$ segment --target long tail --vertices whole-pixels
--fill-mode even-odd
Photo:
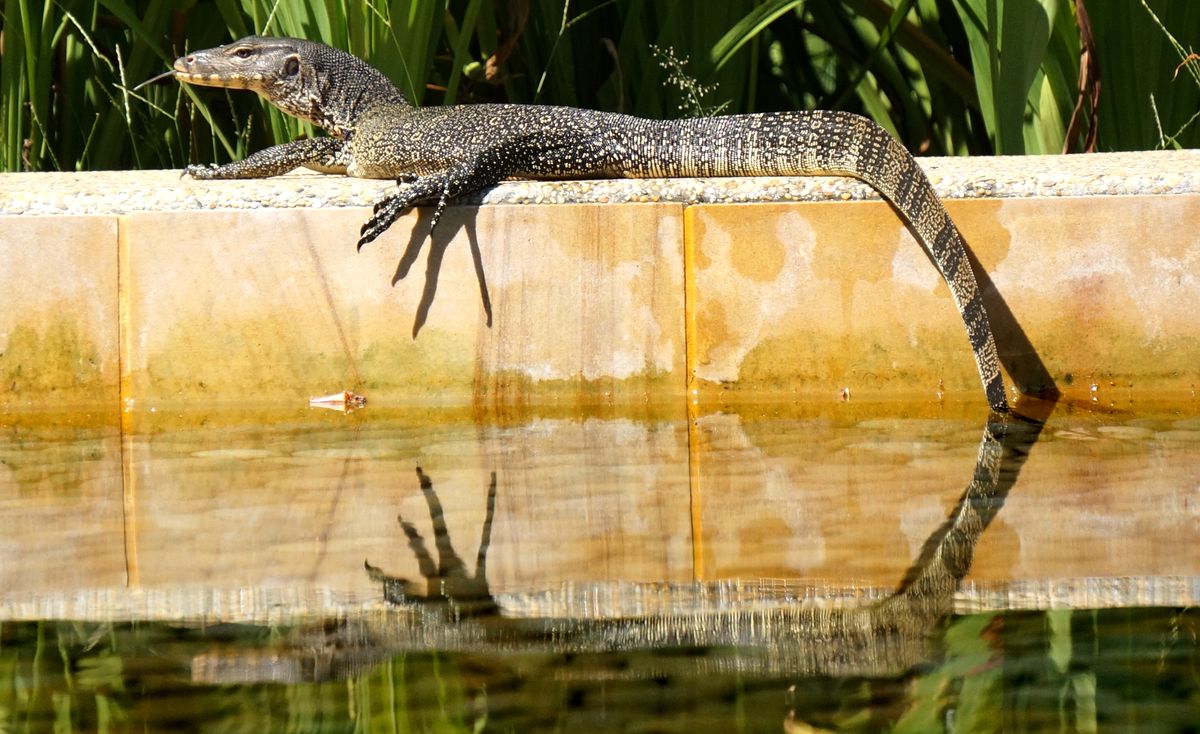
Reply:
[[[620,162],[627,177],[841,175],[859,178],[877,190],[895,208],[926,249],[948,285],[963,321],[990,408],[1001,413],[1008,409],[995,341],[981,294],[961,236],[923,171],[909,152],[878,124],[855,114],[833,111],[771,113],[662,122],[642,121],[621,146],[631,158]]]

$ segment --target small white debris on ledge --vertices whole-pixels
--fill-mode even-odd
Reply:
[[[357,409],[365,407],[367,402],[365,396],[357,395],[348,390],[328,395],[309,398],[309,407],[329,409],[339,411],[347,414]]]
[[[104,171],[76,173],[0,173],[0,214],[55,215],[118,215],[136,212],[232,209],[369,206],[396,185],[392,181],[356,179],[303,171],[264,180],[195,181],[176,171]],[[1075,155],[919,158],[939,195],[946,199],[1191,194],[1200,193],[1200,150]],[[532,204],[668,202],[688,204],[855,200],[879,199],[877,192],[864,184],[844,177],[753,177],[741,178],[620,179],[551,182],[509,181],[463,200],[470,204]]]

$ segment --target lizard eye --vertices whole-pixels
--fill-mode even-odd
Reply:
[[[233,52],[239,58],[244,59],[248,58],[253,55],[253,50],[247,47],[240,47]]]

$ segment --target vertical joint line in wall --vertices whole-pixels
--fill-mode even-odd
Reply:
[[[117,407],[120,430],[122,486],[122,511],[126,576],[126,587],[136,587],[140,581],[137,548],[136,500],[132,450],[131,367],[129,360],[131,339],[133,339],[129,285],[130,255],[127,238],[127,217],[120,215],[117,219],[117,290],[119,393]]]
[[[703,508],[700,481],[699,430],[697,421],[699,417],[699,399],[695,377],[696,357],[695,238],[693,221],[694,209],[685,205],[683,210],[684,290],[685,382],[685,398],[688,444],[689,492],[689,506],[692,546],[693,580],[699,582],[705,580],[702,515]]]

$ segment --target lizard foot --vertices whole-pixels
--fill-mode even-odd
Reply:
[[[357,244],[357,250],[361,251],[363,246],[373,241],[385,232],[411,205],[406,197],[393,196],[382,199],[376,203],[373,210],[373,216],[360,228],[360,237]]]

